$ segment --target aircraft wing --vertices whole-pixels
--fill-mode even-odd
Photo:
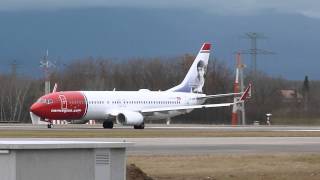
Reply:
[[[158,112],[171,111],[183,110],[194,109],[206,108],[221,107],[227,107],[235,104],[240,102],[236,102],[234,103],[228,103],[212,104],[195,105],[185,106],[175,106],[171,107],[155,108],[151,108],[142,110],[139,112],[144,113]]]
[[[212,95],[208,95],[200,97],[197,97],[197,99],[202,99],[217,98],[221,97],[236,96],[241,96],[241,98],[239,99],[244,100],[247,98],[250,98],[251,96],[251,92],[252,86],[250,83],[249,85],[244,92],[236,93],[219,94]]]
[[[226,94],[222,94],[208,95],[201,97],[197,97],[197,99],[202,99],[217,98],[223,97],[234,96],[238,96],[239,94],[239,96],[243,94],[244,93],[228,93]]]

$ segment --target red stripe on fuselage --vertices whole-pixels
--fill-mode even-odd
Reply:
[[[47,119],[63,120],[80,119],[85,116],[87,109],[87,102],[85,97],[81,92],[77,91],[68,91],[66,92],[58,92],[49,94],[41,97],[43,101],[39,101],[33,104],[31,108],[31,111],[38,116]]]

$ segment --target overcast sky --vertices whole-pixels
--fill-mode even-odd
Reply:
[[[216,13],[222,15],[246,15],[257,14],[266,11],[274,11],[280,13],[296,13],[304,15],[308,17],[316,18],[320,18],[320,0],[246,0],[0,0],[0,11],[10,11],[33,10],[56,10],[68,8],[77,8],[100,7],[126,7],[149,8],[171,8],[194,9],[201,10],[212,13]]]
[[[65,63],[87,57],[125,58],[140,57],[174,57],[186,53],[195,53],[203,41],[210,41],[217,47],[214,56],[233,67],[234,51],[250,48],[249,40],[240,37],[246,32],[259,32],[266,35],[267,39],[259,39],[257,47],[275,52],[272,56],[259,56],[259,69],[273,75],[278,75],[292,79],[303,79],[304,75],[309,75],[311,79],[320,79],[318,47],[320,40],[318,33],[320,29],[320,0],[0,0],[0,63],[16,59],[26,67],[21,65],[20,71],[31,72],[38,71],[39,58],[48,48],[52,59],[59,59]],[[8,66],[1,64],[0,73],[9,71]],[[245,55],[246,63],[250,64],[250,57]],[[154,46],[150,48],[150,42],[156,42]]]

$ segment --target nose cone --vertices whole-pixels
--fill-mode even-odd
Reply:
[[[38,103],[34,103],[30,108],[30,111],[35,114],[35,115],[40,116],[42,107],[41,108],[42,105]]]

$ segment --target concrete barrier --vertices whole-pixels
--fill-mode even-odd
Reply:
[[[133,143],[123,142],[102,142],[80,141],[37,141],[33,140],[27,141],[0,141],[0,168],[1,180],[55,180],[59,179],[76,180],[125,180],[126,176],[126,147],[131,146]]]

